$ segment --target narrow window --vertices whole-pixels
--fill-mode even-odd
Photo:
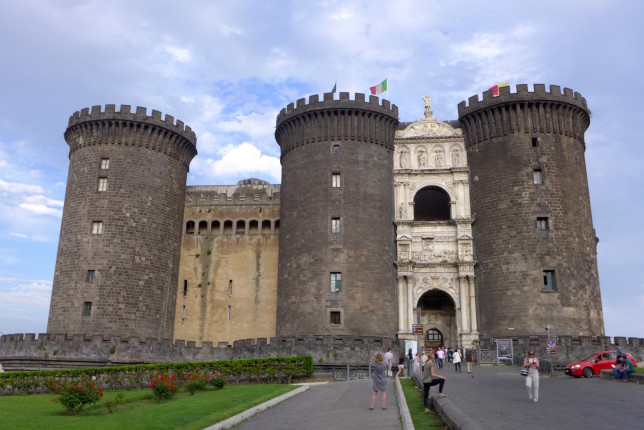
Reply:
[[[90,269],[90,270],[87,271],[87,283],[94,283],[95,277],[95,270]]]
[[[542,170],[540,169],[534,169],[533,172],[533,183],[536,184],[542,184],[543,182]]]
[[[341,290],[342,285],[341,278],[341,273],[339,272],[331,272],[330,277],[330,291],[333,292],[340,292]]]
[[[228,305],[227,312],[227,320],[230,321],[231,319],[231,305]]]
[[[332,176],[332,187],[337,188],[341,187],[341,174],[339,173],[333,173]]]
[[[553,270],[544,270],[543,273],[543,290],[546,291],[556,291],[555,271]]]
[[[93,221],[92,224],[92,234],[94,235],[98,235],[102,234],[103,226],[103,225],[102,221]]]
[[[103,170],[108,170],[109,168],[109,158],[102,158],[101,160],[100,169]]]
[[[91,312],[92,302],[84,302],[83,306],[82,315],[83,316],[87,317],[91,315]]]
[[[188,280],[184,280],[183,293],[184,298],[187,294],[188,288]]]
[[[341,312],[339,311],[330,311],[330,324],[335,325],[341,325]]]
[[[537,147],[539,144],[539,138],[535,137],[533,137],[532,140],[532,147]]]
[[[338,217],[334,217],[332,218],[331,229],[332,233],[340,233],[341,231],[341,219]]]
[[[536,222],[536,226],[538,230],[549,230],[549,225],[548,218],[546,217],[538,217]]]
[[[182,311],[181,318],[183,322],[185,320],[186,312],[186,307],[184,304],[182,307]]]
[[[108,179],[103,177],[98,179],[98,190],[99,192],[103,192],[107,191]]]
[[[232,280],[229,280],[228,293],[229,296],[232,296],[233,282]]]
[[[332,148],[332,154],[334,155],[338,155],[340,152],[340,145],[338,144],[334,144]]]

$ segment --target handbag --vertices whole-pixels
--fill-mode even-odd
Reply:
[[[520,372],[522,376],[528,376],[528,370],[526,368],[522,368]]]

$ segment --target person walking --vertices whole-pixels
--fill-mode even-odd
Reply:
[[[461,366],[461,355],[458,349],[458,348],[453,352],[452,357],[455,368],[455,372],[457,372],[462,373]]]
[[[421,371],[420,357],[418,352],[416,352],[416,354],[414,358],[413,371],[414,374],[422,372]]]
[[[437,351],[438,365],[439,369],[441,369],[443,368],[444,358],[444,352],[442,348],[440,346]]]
[[[428,399],[431,386],[435,385],[439,385],[439,398],[447,397],[448,396],[442,393],[445,382],[447,378],[437,374],[435,372],[434,356],[432,352],[429,352],[427,361],[424,366],[423,375],[423,397],[425,409],[425,413],[429,413],[429,403]]]
[[[373,410],[378,392],[382,392],[382,409],[386,410],[386,396],[387,378],[386,374],[387,370],[387,366],[382,353],[376,352],[369,363],[372,367],[373,391],[371,403],[369,410]]]
[[[524,358],[524,362],[523,367],[528,370],[528,374],[526,377],[526,385],[528,392],[529,401],[534,402],[538,402],[539,392],[539,373],[540,363],[538,358],[536,357],[533,349],[529,349],[528,356]]]
[[[387,377],[392,376],[392,375],[393,353],[391,348],[390,347],[386,353],[385,352],[384,358],[386,363],[387,369]]]
[[[402,370],[403,377],[405,377],[405,356],[404,352],[401,352],[399,356],[399,361],[397,375],[396,373],[395,377],[398,377]]]

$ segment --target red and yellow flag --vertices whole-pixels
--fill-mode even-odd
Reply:
[[[493,95],[496,96],[500,95],[499,94],[499,88],[509,86],[509,82],[507,80],[506,82],[500,83],[493,86],[488,89],[491,91],[493,91]]]

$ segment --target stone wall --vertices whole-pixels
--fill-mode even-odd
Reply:
[[[145,339],[78,335],[34,334],[11,334],[0,337],[0,361],[6,370],[102,366],[106,365],[148,363],[206,361],[222,359],[301,355],[311,355],[315,365],[365,365],[376,351],[384,352],[391,347],[397,355],[397,342],[394,338],[338,336],[317,336],[286,338],[277,337],[239,340],[230,345],[226,341],[215,345],[210,342],[204,342],[198,347],[194,341]]]

